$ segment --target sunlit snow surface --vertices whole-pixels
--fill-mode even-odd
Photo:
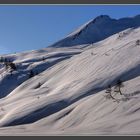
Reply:
[[[17,64],[18,70],[14,72],[11,77],[4,69],[2,65],[0,69],[1,76],[0,83],[1,94],[0,105],[0,135],[127,135],[140,134],[140,45],[136,45],[136,41],[140,38],[140,28],[135,29],[129,29],[113,35],[106,39],[96,43],[92,44],[78,46],[74,46],[70,48],[65,47],[61,48],[48,48],[36,51],[27,52],[18,54],[12,54],[7,56]],[[124,95],[114,94],[114,97],[120,102],[117,102],[111,99],[107,99],[105,91],[108,85],[110,84],[114,87],[118,79],[122,79],[124,87],[121,88]],[[31,69],[38,72],[38,74],[32,78],[28,79],[28,73]],[[43,56],[46,60],[42,60]],[[41,86],[37,86],[40,82]]]

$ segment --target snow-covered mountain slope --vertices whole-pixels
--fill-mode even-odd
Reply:
[[[114,34],[129,28],[133,28],[138,27],[140,26],[140,15],[133,17],[117,19],[113,19],[106,15],[101,15],[90,21],[80,27],[75,31],[70,34],[65,38],[57,42],[52,45],[54,47],[63,47],[68,46],[70,47],[75,45],[88,44],[94,43],[102,40]]]
[[[82,49],[76,47],[76,46],[72,48],[63,48],[61,49],[57,48],[55,49],[51,48],[47,48],[40,50],[27,52],[9,55],[4,55],[0,57],[2,57],[12,61],[16,64],[18,70],[14,72],[13,71],[12,77],[5,69],[4,64],[0,64],[1,67],[0,72],[0,87],[1,91],[0,94],[0,98],[2,98],[9,94],[9,93],[25,81],[29,79],[29,74],[31,70],[33,71],[35,75],[36,75],[58,63],[64,60],[68,59],[74,55],[81,53]],[[7,89],[7,85],[8,83],[8,87]],[[82,46],[80,47],[82,48]],[[84,45],[83,46],[84,48]]]
[[[0,135],[15,135],[19,134],[24,135],[80,135],[89,135],[98,134],[102,135],[106,134],[108,135],[113,134],[140,134],[140,72],[140,45],[138,40],[140,40],[140,28],[130,28],[109,37],[99,42],[90,45],[85,48],[84,46],[80,47],[77,46],[68,48],[49,48],[42,51],[35,51],[24,54],[16,54],[7,56],[14,60],[15,64],[20,63],[18,70],[14,73],[19,73],[19,78],[24,70],[28,73],[28,69],[33,69],[34,66],[40,68],[39,74],[31,78],[27,78],[24,82],[19,85],[14,87],[14,90],[8,91],[6,96],[0,99],[0,105],[1,109],[0,116]],[[114,92],[114,88],[120,78],[123,82],[123,87],[121,88],[123,95]],[[105,93],[108,85],[112,86],[113,93],[112,93],[116,100],[107,98]],[[48,61],[53,62],[55,57],[59,63],[56,63],[48,67]],[[7,82],[10,80],[5,80],[5,86],[8,88]],[[46,61],[42,61],[42,57],[46,57]],[[59,61],[59,56],[63,58],[63,60]],[[28,67],[21,67],[26,63]],[[64,58],[68,56],[70,55],[69,59]],[[47,66],[42,68],[42,64]],[[7,72],[3,72],[2,74],[7,74]],[[2,80],[3,81],[5,79],[6,75]],[[0,85],[2,87],[2,82]],[[19,81],[18,77],[17,81]]]

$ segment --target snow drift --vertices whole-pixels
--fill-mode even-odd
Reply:
[[[2,64],[0,71],[2,76],[0,86],[1,90],[0,109],[0,135],[111,135],[140,134],[140,121],[139,117],[140,113],[140,58],[139,54],[140,52],[140,46],[139,42],[140,38],[140,27],[136,28],[128,28],[105,39],[99,42],[80,45],[69,47],[49,47],[41,50],[3,56],[13,60],[14,63],[18,66],[16,71],[11,75],[5,70]],[[123,95],[118,94],[114,92],[114,86],[115,88],[118,79],[121,79],[123,83],[123,87],[121,88]],[[110,84],[113,91],[113,97],[117,100],[107,98],[106,89]],[[38,73],[30,78],[28,76],[30,69]],[[123,22],[130,19],[128,18],[118,20]],[[110,21],[110,18],[105,16],[104,18]],[[139,19],[139,16],[132,19]],[[72,33],[69,37],[73,36]]]

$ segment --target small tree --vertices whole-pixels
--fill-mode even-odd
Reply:
[[[6,58],[4,58],[4,62],[7,63],[8,61],[8,59]]]
[[[4,62],[4,58],[2,56],[0,59],[1,64],[2,63]]]
[[[10,61],[9,65],[12,70],[16,70],[17,69],[15,63],[11,62]]]
[[[16,70],[17,69],[15,63],[11,62],[6,62],[8,61],[4,62],[4,64],[6,68],[6,70],[9,69],[12,71]]]
[[[123,85],[121,80],[119,79],[117,82],[115,87],[114,88],[114,92],[120,93],[120,95],[123,95],[121,89],[124,85]]]
[[[140,40],[137,40],[136,43],[136,45],[140,45]]]
[[[41,87],[41,84],[40,81],[36,87],[36,89]]]
[[[42,60],[45,61],[45,57],[42,57]]]
[[[34,76],[34,72],[31,70],[29,73],[29,78],[33,77]]]
[[[117,100],[112,96],[112,92],[111,85],[108,85],[108,89],[107,87],[106,92],[108,94],[107,98],[111,98]]]

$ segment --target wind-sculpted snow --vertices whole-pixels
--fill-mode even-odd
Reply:
[[[16,63],[17,67],[17,71],[14,71],[12,75],[9,73],[7,71],[4,66],[5,65],[1,65],[0,82],[0,90],[1,88],[0,98],[2,98],[6,96],[17,87],[25,81],[29,79],[29,74],[31,70],[34,71],[35,75],[39,74],[40,73],[58,63],[62,61],[70,58],[74,55],[76,55],[80,53],[81,51],[80,49],[76,51],[68,50],[67,51],[63,50],[56,52],[52,50],[51,49],[48,53],[48,48],[42,52],[42,54],[41,55],[39,50],[39,53],[35,51],[31,52],[24,53],[20,55],[20,54],[9,55],[3,56],[11,60]],[[23,56],[23,60],[22,58]],[[8,85],[8,89],[7,87]]]
[[[71,33],[65,38],[57,42],[52,45],[54,47],[63,47],[68,46],[66,47],[71,47],[75,45],[88,44],[95,43],[104,39],[116,33],[118,33],[126,29],[131,28],[136,28],[140,26],[140,15],[133,17],[117,19],[113,19],[106,15],[101,15],[83,25],[75,31]]]
[[[130,28],[128,29],[113,35],[99,42],[92,44],[88,44],[88,46],[77,46],[62,48],[47,48],[42,51],[33,51],[29,56],[28,52],[20,54],[9,55],[7,56],[13,58],[15,63],[21,64],[16,72],[12,74],[11,80],[7,80],[6,72],[4,72],[5,76],[3,79],[4,82],[9,84],[14,85],[15,77],[22,77],[22,75],[32,69],[39,72],[36,76],[23,80],[23,82],[12,90],[8,91],[11,86],[7,87],[7,95],[3,98],[0,99],[0,105],[1,109],[0,116],[0,134],[3,135],[75,135],[113,135],[140,134],[140,118],[139,120],[140,111],[140,46],[137,42],[140,38],[140,28]],[[121,89],[123,96],[115,92],[114,90],[118,80],[123,82]],[[111,84],[112,94],[116,100],[107,97],[106,88]],[[45,60],[41,61],[43,56]]]

